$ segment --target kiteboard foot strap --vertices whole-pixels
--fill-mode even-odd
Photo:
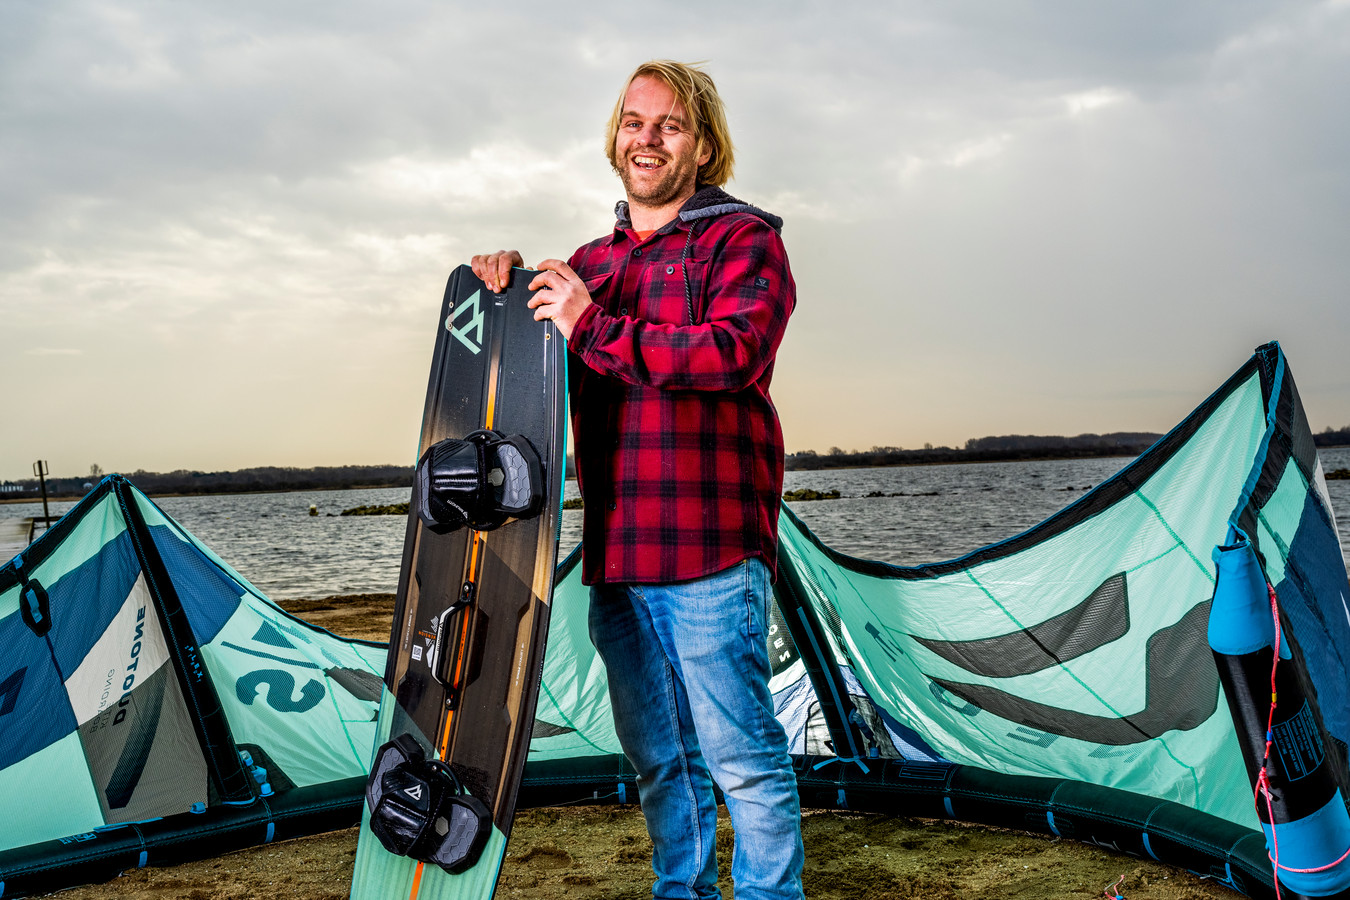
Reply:
[[[388,852],[437,865],[451,874],[462,872],[476,864],[492,829],[491,814],[484,804],[465,791],[449,765],[440,760],[427,759],[424,750],[411,735],[405,734],[380,746],[366,789],[366,799],[371,812],[370,829]]]
[[[494,530],[512,519],[523,519],[538,515],[543,506],[544,482],[540,456],[527,439],[519,435],[506,436],[490,429],[479,429],[460,439],[447,439],[435,444],[424,453],[416,469],[414,492],[419,517],[428,528],[437,534],[445,534],[466,526],[479,531]]]

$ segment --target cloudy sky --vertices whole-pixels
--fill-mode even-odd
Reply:
[[[800,296],[773,382],[789,450],[954,444],[986,434],[1168,430],[1269,338],[1285,346],[1315,429],[1350,424],[1350,124],[1350,2],[1118,2],[703,2],[596,5],[578,14],[553,3],[473,4],[425,0],[191,3],[58,0],[8,0],[0,8],[0,382],[5,403],[0,480],[28,475],[33,459],[48,458],[54,474],[119,471],[413,462],[439,298],[450,270],[475,252],[517,246],[529,262],[562,255],[609,229],[620,188],[602,156],[603,124],[626,74],[646,57],[704,60],[728,103],[739,163],[730,191],[781,215]]]

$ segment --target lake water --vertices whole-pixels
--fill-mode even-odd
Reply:
[[[840,500],[792,503],[793,510],[827,544],[850,555],[909,566],[949,559],[1024,531],[1070,503],[1129,463],[1128,458],[1112,458],[837,470],[787,473],[785,489],[840,490]],[[314,491],[159,499],[156,503],[273,599],[315,598],[341,594],[396,591],[405,525],[404,517],[338,517],[342,510],[365,504],[387,504],[408,500],[409,489]],[[1342,548],[1350,548],[1350,481],[1332,481],[1327,484],[1338,519]],[[563,512],[562,553],[568,552],[580,538],[582,512]],[[1350,468],[1350,447],[1322,451],[1323,469]],[[41,515],[41,503],[0,504],[0,518]],[[53,515],[67,510],[72,502],[52,503]],[[567,497],[576,496],[575,482],[567,482]],[[319,509],[318,517],[308,515],[311,503]],[[872,492],[907,496],[867,497]]]

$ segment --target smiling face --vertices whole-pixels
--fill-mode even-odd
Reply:
[[[709,161],[712,152],[710,148],[701,149],[686,111],[668,85],[658,78],[645,75],[633,80],[626,93],[615,139],[615,156],[617,168],[633,212],[669,212],[669,216],[657,225],[664,224],[695,191],[699,166]]]

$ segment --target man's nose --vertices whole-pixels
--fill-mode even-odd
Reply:
[[[653,146],[659,146],[662,142],[662,136],[659,124],[655,124],[644,127],[641,131],[638,137],[639,142],[644,145]]]

